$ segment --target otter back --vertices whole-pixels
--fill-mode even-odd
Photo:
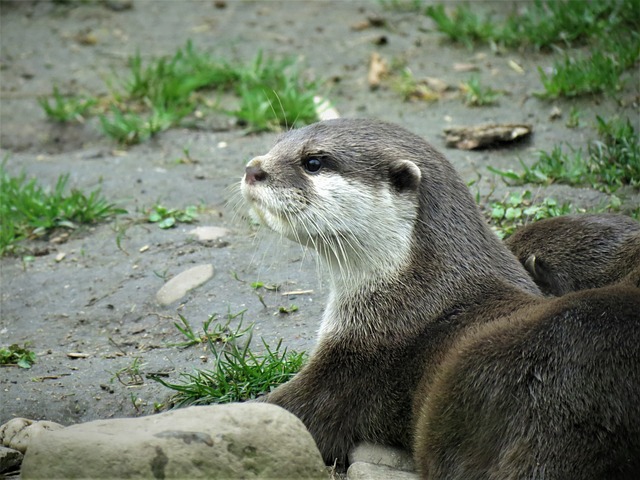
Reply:
[[[587,214],[562,216],[539,221],[519,229],[504,242],[525,267],[542,291],[548,294],[558,296],[573,291],[604,286],[623,281],[639,286],[640,272],[640,223],[627,216],[611,214]]]

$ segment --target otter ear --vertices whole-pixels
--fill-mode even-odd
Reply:
[[[525,268],[531,276],[535,279],[536,277],[536,263],[537,257],[533,254],[532,254],[525,260],[524,265]]]
[[[408,190],[417,190],[421,180],[421,172],[418,166],[413,162],[406,160],[400,160],[392,163],[389,167],[389,176],[391,184],[400,192]]]
[[[559,284],[553,271],[547,264],[547,263],[534,254],[531,254],[524,263],[525,268],[544,293],[549,292],[553,293],[563,288]]]

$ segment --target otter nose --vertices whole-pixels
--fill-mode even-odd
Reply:
[[[256,182],[260,182],[264,181],[267,177],[267,173],[258,166],[247,166],[245,170],[245,182],[251,185],[255,184]]]

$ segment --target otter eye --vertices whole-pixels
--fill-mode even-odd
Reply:
[[[317,173],[323,167],[323,163],[321,159],[317,157],[308,157],[303,160],[303,166],[306,171],[313,174]]]

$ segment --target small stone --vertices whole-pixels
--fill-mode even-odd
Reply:
[[[384,465],[396,469],[411,471],[415,471],[415,465],[411,454],[407,451],[397,448],[373,443],[363,442],[353,447],[349,453],[349,463],[353,464],[359,462],[364,462],[379,465]]]
[[[200,226],[193,229],[188,232],[191,235],[195,235],[199,241],[212,241],[217,240],[224,237],[228,235],[229,231],[225,228],[212,226]]]
[[[88,358],[90,355],[85,353],[77,352],[68,352],[67,355],[67,357],[74,359],[84,358]]]
[[[208,264],[203,264],[191,268],[177,275],[170,280],[157,292],[156,299],[160,305],[168,305],[180,299],[190,290],[201,285],[207,281],[213,276],[214,270],[212,265]]]
[[[13,470],[17,470],[23,459],[23,455],[20,451],[5,447],[0,446],[0,474]]]
[[[314,104],[316,113],[320,120],[328,120],[333,119],[340,118],[340,115],[337,110],[327,99],[320,96],[314,96],[313,99]]]
[[[562,111],[559,107],[555,106],[554,106],[551,111],[549,115],[549,119],[551,120],[555,120],[561,118],[562,116]]]
[[[233,404],[189,407],[144,417],[100,420],[74,425],[38,438],[29,448],[22,464],[21,478],[25,480],[37,478],[210,478],[238,479],[242,478],[315,479],[328,479],[326,468],[313,439],[300,420],[289,412],[277,406],[264,403],[237,403]]]
[[[376,465],[364,462],[356,462],[350,466],[347,472],[347,480],[419,480],[420,476],[416,473],[398,470],[382,465]]]

